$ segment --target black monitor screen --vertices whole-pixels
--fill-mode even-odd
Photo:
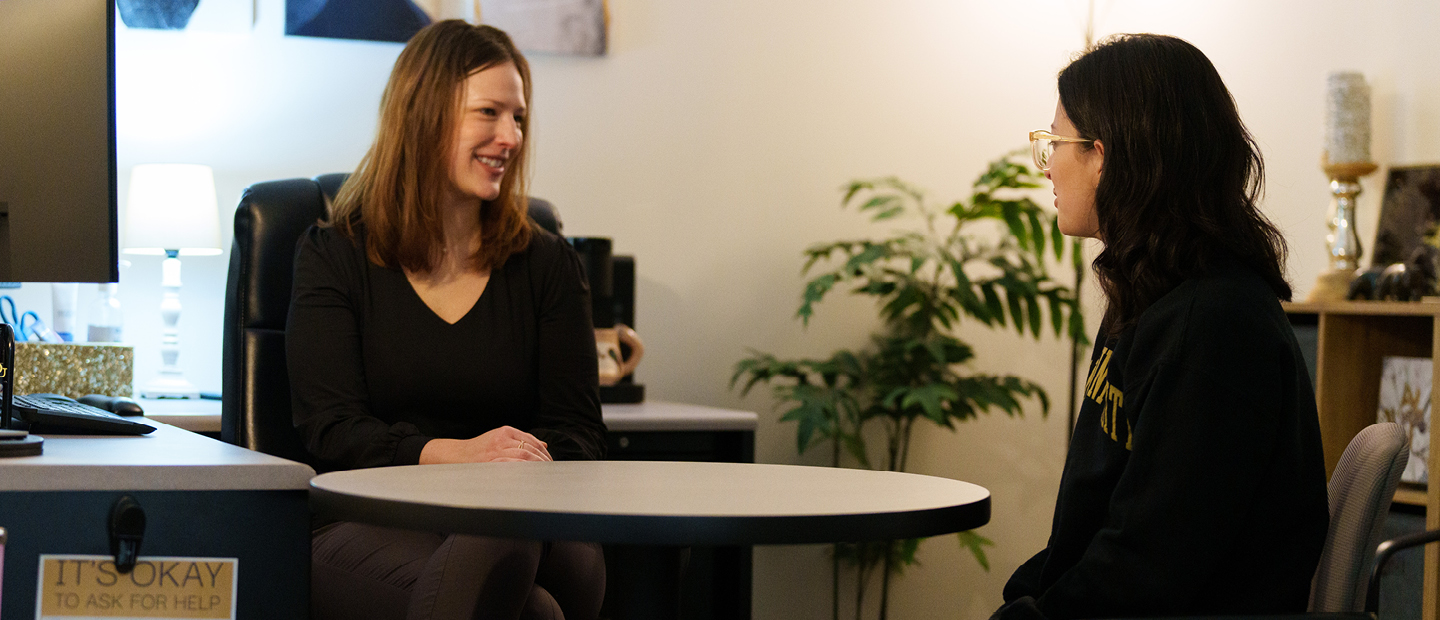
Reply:
[[[0,282],[117,282],[117,247],[118,243],[114,68],[114,0],[0,0]]]

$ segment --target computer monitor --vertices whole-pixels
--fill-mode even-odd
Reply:
[[[0,0],[0,282],[118,282],[117,170],[115,116],[115,0]]]

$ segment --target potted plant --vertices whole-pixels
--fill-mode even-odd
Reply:
[[[1068,335],[1074,347],[1086,344],[1083,318],[1074,291],[1051,278],[1049,266],[1064,260],[1067,247],[1077,273],[1081,269],[1079,244],[1060,234],[1055,214],[1025,196],[1025,190],[1040,187],[1042,179],[1013,153],[993,161],[974,183],[971,198],[940,208],[928,205],[922,192],[894,177],[851,182],[845,189],[841,208],[854,207],[877,223],[891,224],[908,215],[919,226],[877,239],[845,240],[814,245],[805,250],[807,281],[797,315],[807,326],[817,304],[839,286],[876,299],[882,327],[864,348],[839,350],[826,359],[785,359],[758,351],[737,363],[731,383],[747,393],[760,382],[770,386],[777,401],[789,407],[780,420],[796,423],[797,450],[802,453],[818,445],[828,446],[831,466],[841,466],[843,454],[865,468],[905,471],[915,423],[925,421],[948,429],[995,408],[1012,417],[1022,414],[1022,403],[1033,399],[1048,414],[1049,397],[1036,382],[1022,377],[969,372],[976,351],[956,335],[966,318],[994,329],[1010,328],[1038,339],[1047,327],[1057,336]],[[832,556],[833,615],[838,620],[840,563],[856,567],[855,616],[861,616],[866,587],[878,571],[881,582],[880,617],[886,617],[890,579],[914,563],[919,540],[837,545]],[[992,543],[974,532],[962,532],[959,540],[988,571],[983,547]],[[873,451],[866,438],[878,436],[884,445]],[[998,236],[985,226],[986,221],[1002,223]]]

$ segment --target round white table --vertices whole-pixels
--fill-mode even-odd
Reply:
[[[403,528],[542,540],[568,540],[654,546],[658,553],[674,555],[679,548],[694,545],[807,544],[927,537],[977,528],[990,520],[990,494],[985,488],[961,481],[914,474],[837,468],[735,463],[629,461],[576,462],[572,461],[383,467],[322,474],[311,481],[311,507],[324,516]],[[656,573],[652,591],[665,615],[678,608],[677,576]],[[675,571],[676,562],[656,562],[659,571]]]

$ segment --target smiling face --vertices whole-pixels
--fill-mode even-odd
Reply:
[[[1053,182],[1059,229],[1062,233],[1070,236],[1096,238],[1099,232],[1099,224],[1095,204],[1095,198],[1104,162],[1104,146],[1098,139],[1091,147],[1083,143],[1057,142],[1050,160],[1050,168],[1045,175]],[[1052,134],[1067,137],[1079,137],[1078,132],[1067,115],[1062,105],[1057,102],[1055,118],[1050,128]]]
[[[461,200],[493,200],[498,197],[507,164],[518,152],[523,139],[522,128],[526,112],[523,81],[514,64],[504,63],[470,74],[460,86],[462,106],[453,133],[449,173],[454,197]]]

